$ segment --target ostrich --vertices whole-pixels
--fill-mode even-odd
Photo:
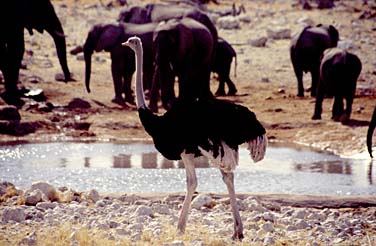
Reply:
[[[142,64],[143,51],[141,40],[137,37],[132,37],[122,44],[128,46],[135,52],[136,60],[136,81],[135,85],[136,101],[139,117],[146,131],[152,138],[156,149],[166,158],[170,160],[183,160],[186,172],[187,191],[178,221],[178,232],[183,234],[185,229],[192,198],[197,185],[197,181],[194,163],[194,158],[200,156],[206,156],[213,165],[219,168],[229,193],[234,222],[234,233],[232,238],[240,241],[243,237],[243,227],[236,200],[234,185],[234,176],[233,172],[238,162],[238,145],[248,142],[248,148],[254,162],[262,160],[266,151],[267,140],[264,128],[256,118],[255,114],[245,107],[226,101],[212,98],[208,99],[190,99],[178,100],[164,115],[156,115],[147,107],[143,91]]]

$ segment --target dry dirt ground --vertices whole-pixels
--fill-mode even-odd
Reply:
[[[376,26],[375,17],[360,19],[362,14],[376,5],[374,1],[368,1],[368,5],[363,5],[363,1],[354,1],[346,0],[336,1],[335,9],[323,10],[314,9],[307,11],[290,1],[274,0],[256,0],[250,1],[236,0],[237,7],[243,3],[251,22],[242,22],[239,29],[230,30],[218,29],[220,35],[233,45],[237,53],[237,77],[232,70],[231,75],[238,89],[238,95],[225,98],[249,107],[253,111],[266,128],[269,140],[303,144],[341,154],[349,154],[365,151],[365,140],[367,128],[375,103],[374,86],[376,82]],[[114,95],[110,66],[111,62],[108,53],[102,52],[93,54],[91,86],[93,92],[87,93],[84,84],[84,62],[79,55],[70,55],[69,51],[83,43],[91,26],[97,23],[114,22],[122,7],[103,8],[98,0],[73,0],[61,1],[55,0],[53,4],[62,23],[67,37],[68,63],[76,81],[67,83],[55,81],[55,74],[61,72],[53,42],[49,35],[36,33],[32,36],[25,32],[26,45],[25,62],[28,68],[21,71],[20,80],[23,86],[34,89],[43,89],[48,102],[53,104],[56,108],[49,112],[45,112],[40,104],[28,100],[20,110],[23,122],[38,122],[39,128],[33,133],[23,136],[1,135],[2,140],[58,141],[74,139],[115,140],[119,141],[148,138],[138,118],[136,110],[131,107],[122,107],[111,102]],[[322,120],[311,121],[315,100],[307,94],[304,98],[297,98],[297,84],[289,56],[289,38],[281,39],[268,39],[265,47],[254,47],[249,44],[248,40],[266,36],[268,29],[275,30],[281,27],[290,29],[292,33],[299,31],[303,26],[301,22],[308,19],[315,23],[334,24],[340,32],[340,39],[350,46],[350,50],[359,56],[363,64],[363,69],[358,80],[357,91],[350,122],[343,124],[330,120],[332,99],[325,99],[323,106]],[[74,97],[89,101],[91,108],[70,110],[64,108]],[[213,10],[229,10],[233,2],[225,0],[220,0],[220,6],[210,3],[207,7]],[[304,76],[305,88],[310,87],[310,74]],[[211,86],[214,93],[218,85],[214,77]],[[81,129],[88,125],[82,123],[91,124],[88,129]],[[141,3],[135,1],[127,3]]]

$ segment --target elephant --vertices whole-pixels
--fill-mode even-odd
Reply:
[[[219,82],[219,85],[215,95],[220,96],[225,95],[225,83],[227,83],[228,89],[228,95],[235,95],[237,91],[236,87],[232,80],[231,81],[230,76],[231,64],[234,57],[235,59],[235,77],[236,75],[236,69],[237,63],[236,56],[237,56],[236,52],[233,48],[227,41],[222,38],[218,38],[218,42],[216,48],[215,57],[211,69],[212,72],[217,73]]]
[[[213,36],[213,40],[216,41],[218,38],[218,33],[216,27],[207,14],[197,8],[184,6],[160,4],[156,3],[152,3],[142,6],[131,6],[124,9],[119,13],[118,21],[123,22],[136,23],[140,24],[152,22],[157,22],[166,21],[172,19],[187,17],[194,19],[207,27]]]
[[[352,109],[352,105],[355,95],[357,80],[362,68],[362,64],[357,55],[351,53],[344,49],[336,48],[330,48],[325,51],[320,66],[320,76],[315,105],[314,114],[312,118],[314,120],[321,119],[322,103],[325,95],[332,96],[334,97],[334,101],[332,109],[332,119],[335,121],[345,122],[350,119]],[[343,100],[346,99],[346,108],[345,110]]]
[[[154,33],[155,59],[155,69],[153,82],[150,97],[150,109],[156,113],[158,110],[157,106],[159,87],[161,90],[161,97],[164,108],[168,109],[175,100],[174,85],[175,76],[178,76],[179,86],[179,99],[203,97],[211,97],[210,86],[210,75],[213,47],[213,38],[209,30],[201,23],[190,18],[183,18],[181,19],[172,19],[164,23],[159,24]]]
[[[34,29],[41,33],[46,30],[54,41],[59,61],[64,74],[64,81],[66,82],[74,80],[71,75],[68,66],[66,54],[66,43],[64,31],[59,19],[50,0],[13,0],[11,1],[1,1],[0,8],[4,13],[0,15],[0,30],[2,34],[0,37],[0,53],[2,57],[0,63],[0,68],[4,76],[5,84],[5,91],[0,95],[6,103],[18,106],[25,104],[21,98],[22,92],[18,89],[17,84],[22,60],[25,49],[24,38],[24,29],[26,28],[31,36]]]
[[[376,106],[375,106],[370,123],[369,122],[369,127],[368,127],[366,140],[368,152],[371,158],[373,158],[372,149],[372,139],[374,130],[376,126]]]
[[[311,96],[315,98],[317,90],[317,86],[319,79],[320,62],[325,49],[336,47],[339,39],[339,32],[333,25],[325,26],[321,24],[314,27],[310,26],[304,28],[303,30],[292,37],[290,45],[290,56],[293,67],[298,83],[298,97],[304,97],[303,76],[303,72],[310,72],[312,80],[311,89]]]
[[[145,83],[144,88],[150,90],[150,84],[152,80],[154,69],[153,65],[154,59],[153,37],[153,33],[159,23],[136,24],[130,23],[117,23],[115,24],[98,24],[93,26],[89,32],[86,40],[83,46],[84,57],[85,61],[85,83],[87,91],[90,92],[91,57],[94,51],[98,52],[103,51],[110,52],[111,58],[111,70],[114,84],[115,96],[112,102],[125,106],[125,102],[127,102],[134,105],[134,98],[131,86],[132,77],[135,70],[135,60],[133,52],[130,48],[121,45],[121,43],[126,41],[129,37],[137,35],[142,41],[144,45],[144,62],[143,66],[144,70]],[[123,92],[125,96],[125,101],[123,97]]]

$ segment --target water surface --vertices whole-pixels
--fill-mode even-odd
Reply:
[[[28,188],[33,182],[40,181],[49,182],[57,187],[64,186],[81,191],[96,189],[100,192],[184,192],[186,188],[184,165],[179,161],[170,161],[164,158],[157,152],[152,144],[144,143],[96,143],[60,142],[56,143],[25,143],[5,144],[0,146],[0,181],[9,181],[21,188]],[[373,162],[368,158],[359,159],[343,158],[327,153],[314,151],[307,148],[286,147],[275,144],[269,144],[264,161],[253,163],[244,145],[240,149],[239,165],[235,171],[235,184],[237,192],[310,194],[323,195],[367,195],[376,194],[376,173]],[[205,158],[197,160],[198,192],[207,192],[226,193],[227,189],[222,181],[219,170],[210,166]]]

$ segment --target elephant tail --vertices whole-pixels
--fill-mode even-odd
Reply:
[[[374,130],[376,126],[376,107],[375,107],[369,127],[367,133],[367,138],[366,143],[367,141],[367,147],[370,157],[373,158],[372,151],[372,138]]]
[[[89,93],[91,92],[90,88],[90,84],[91,68],[91,57],[93,52],[90,48],[88,49],[85,44],[84,48],[84,52],[85,68],[85,84],[87,92]]]
[[[234,75],[235,79],[237,76],[237,56],[235,53],[234,59],[235,57],[235,62]]]

